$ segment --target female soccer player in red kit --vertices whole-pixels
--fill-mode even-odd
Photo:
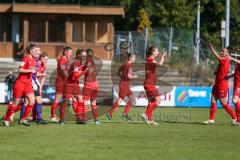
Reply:
[[[51,117],[50,122],[58,122],[56,114],[56,110],[59,102],[63,96],[63,92],[64,84],[65,81],[68,76],[68,71],[70,67],[70,60],[72,53],[72,49],[69,47],[64,47],[63,50],[62,55],[58,58],[57,63],[57,75],[55,83],[55,98],[51,107]]]
[[[81,123],[84,124],[86,123],[87,117],[88,108],[89,102],[90,101],[91,106],[94,119],[94,124],[96,124],[97,125],[101,123],[98,120],[98,108],[96,104],[97,97],[98,93],[98,88],[99,90],[98,83],[96,77],[97,75],[96,70],[96,66],[93,59],[93,50],[89,49],[86,50],[87,54],[87,58],[86,63],[87,69],[85,73],[84,80],[84,87],[82,92],[84,101],[84,105],[81,116]]]
[[[168,51],[164,50],[163,51],[160,61],[158,62],[155,60],[158,56],[160,52],[159,52],[158,48],[154,47],[150,47],[147,52],[147,58],[145,66],[145,71],[146,75],[144,83],[144,87],[148,100],[148,105],[145,111],[146,112],[142,114],[142,117],[147,124],[153,124],[155,125],[159,124],[155,122],[152,117],[153,113],[153,111],[160,103],[160,95],[156,86],[157,78],[156,74],[156,70],[157,66],[159,66],[163,65],[165,59]]]
[[[48,60],[48,56],[47,54],[42,52],[40,48],[37,49],[39,49],[38,54],[41,56],[38,58],[36,58],[36,66],[35,68],[36,72],[32,74],[32,84],[34,92],[35,99],[35,103],[34,107],[32,111],[32,116],[31,114],[32,121],[36,121],[38,125],[39,124],[47,124],[47,121],[43,120],[42,117],[42,88],[44,84],[46,76],[46,64]],[[16,112],[21,109],[20,116],[20,120],[24,113],[25,113],[26,107],[28,103],[27,99],[23,99],[26,101],[22,104],[21,108],[18,108],[14,111]]]
[[[64,124],[64,115],[66,107],[69,105],[71,100],[73,100],[72,105],[74,112],[76,116],[76,124],[79,124],[81,120],[80,115],[81,111],[82,113],[81,109],[83,109],[83,100],[79,84],[79,80],[82,75],[84,75],[86,68],[85,64],[86,60],[86,55],[87,57],[86,51],[82,50],[83,49],[78,49],[76,53],[76,56],[74,62],[72,63],[68,72],[68,76],[65,82],[64,91],[64,101],[60,108],[60,124]]]
[[[28,54],[23,58],[21,63],[19,67],[19,74],[13,88],[13,97],[14,99],[12,104],[9,104],[9,106],[4,118],[3,124],[6,126],[10,126],[9,125],[10,116],[14,113],[15,110],[19,105],[22,98],[25,97],[28,99],[28,104],[24,113],[19,123],[27,126],[31,125],[26,120],[33,108],[35,102],[35,98],[34,93],[32,86],[32,74],[35,73],[36,59],[35,57],[38,57],[38,50],[39,48],[35,45],[31,44],[28,49]]]
[[[232,60],[236,63],[235,66],[234,81],[234,89],[233,98],[233,102],[235,106],[235,111],[237,119],[237,125],[240,125],[240,60],[234,58],[230,56],[229,55],[230,60]],[[238,51],[240,51],[240,48],[238,48]]]
[[[214,120],[217,107],[216,103],[219,98],[221,104],[232,118],[232,124],[235,125],[236,123],[236,117],[232,109],[227,102],[227,97],[228,89],[228,82],[227,78],[230,67],[229,51],[227,48],[223,48],[220,53],[217,53],[217,52],[210,43],[210,48],[212,52],[219,61],[218,67],[216,72],[215,83],[212,90],[211,101],[210,115],[209,120],[208,120],[202,123],[207,124],[214,124],[215,122]]]
[[[107,114],[106,114],[109,120],[112,120],[112,115],[113,113],[118,107],[121,102],[126,96],[129,97],[129,100],[126,105],[123,114],[122,112],[122,117],[126,119],[126,120],[130,120],[130,118],[128,114],[132,105],[134,101],[134,97],[132,92],[129,86],[130,84],[130,80],[134,78],[137,78],[137,75],[133,73],[132,68],[134,63],[136,59],[136,56],[133,54],[128,53],[127,55],[127,59],[125,63],[119,67],[117,75],[121,78],[119,85],[119,96]]]

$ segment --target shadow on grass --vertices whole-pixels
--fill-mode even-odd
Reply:
[[[185,122],[177,121],[165,121],[159,120],[161,121],[156,121],[160,124],[158,125],[165,124],[179,124],[194,125],[211,126],[215,126],[232,125],[229,123],[218,123],[207,125],[202,122],[196,121],[189,121]],[[122,120],[111,120],[113,121],[107,120],[100,120],[101,124],[133,124],[138,125],[147,124],[143,121],[129,120],[130,121]],[[13,126],[18,125],[19,119],[17,119],[15,118],[13,122],[10,122],[10,126]],[[66,121],[64,125],[76,124],[75,121]],[[89,120],[86,125],[91,124],[89,125],[93,124],[94,126],[94,122],[93,120]],[[42,125],[38,125],[37,123],[33,122],[30,123],[34,126],[44,126]],[[62,125],[60,124],[55,122],[54,124],[53,122],[46,125]],[[0,122],[0,126],[4,126],[3,124],[3,120],[1,117]],[[82,126],[84,126],[83,124]]]

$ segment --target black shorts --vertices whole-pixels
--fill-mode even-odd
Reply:
[[[35,90],[34,93],[35,97],[40,96],[41,96],[40,91],[39,89]]]

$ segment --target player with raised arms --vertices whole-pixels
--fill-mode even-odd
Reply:
[[[234,80],[234,87],[233,98],[233,102],[235,106],[235,112],[237,119],[237,125],[240,125],[240,60],[237,59],[230,56],[229,55],[230,60],[234,61],[236,63],[235,65]],[[238,48],[237,50],[239,53],[240,49],[240,48]]]
[[[98,119],[98,112],[97,101],[98,92],[99,88],[97,78],[96,80],[97,74],[96,69],[96,65],[93,59],[93,57],[94,53],[92,49],[88,49],[86,50],[87,54],[87,58],[86,63],[87,69],[84,76],[84,86],[82,92],[83,97],[84,101],[84,106],[82,110],[81,117],[81,123],[84,124],[85,124],[87,120],[87,116],[89,101],[91,106],[94,120],[94,124],[98,125],[100,123]]]
[[[161,101],[159,92],[156,86],[157,81],[157,77],[156,72],[157,66],[162,66],[165,60],[167,55],[167,51],[164,49],[162,53],[162,55],[159,62],[157,62],[156,58],[158,57],[160,53],[157,47],[151,46],[153,47],[149,47],[147,52],[146,55],[147,59],[146,60],[145,69],[145,73],[146,75],[144,83],[144,87],[148,100],[148,105],[145,111],[142,115],[143,120],[148,124],[152,124],[157,125],[159,124],[153,120],[153,112],[155,108],[159,105]]]
[[[210,115],[208,120],[203,122],[205,124],[213,124],[216,122],[214,121],[216,110],[217,112],[217,103],[216,105],[217,100],[220,100],[221,105],[223,106],[232,119],[232,124],[235,125],[236,123],[236,116],[233,111],[232,109],[227,102],[227,96],[229,87],[228,85],[228,81],[227,77],[229,72],[230,66],[230,60],[229,55],[230,51],[226,48],[222,48],[219,54],[213,47],[211,43],[210,42],[209,46],[212,52],[219,62],[218,67],[216,73],[215,79],[215,83],[212,90],[211,98],[211,102]]]
[[[126,62],[119,67],[117,71],[117,74],[121,79],[119,83],[119,96],[116,100],[111,108],[107,114],[106,114],[109,120],[112,120],[112,116],[114,112],[115,112],[119,105],[125,97],[128,97],[129,99],[122,114],[122,118],[127,119],[125,120],[130,120],[129,114],[128,114],[135,99],[133,94],[129,86],[130,84],[130,80],[136,78],[137,78],[137,76],[132,70],[133,65],[136,59],[136,58],[135,54],[127,53],[127,57]]]
[[[86,61],[86,57],[87,55],[86,51],[82,49],[78,49],[76,53],[75,59],[71,65],[69,70],[68,72],[68,76],[65,82],[64,87],[64,101],[60,108],[60,124],[64,124],[64,115],[66,107],[70,104],[71,104],[70,101],[73,100],[72,105],[76,118],[76,124],[80,124],[81,123],[81,119],[80,115],[82,111],[81,111],[83,108],[83,99],[81,94],[81,90],[79,84],[80,83],[79,80],[82,75],[84,75],[87,68],[85,65]]]

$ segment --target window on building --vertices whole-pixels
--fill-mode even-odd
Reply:
[[[0,41],[11,41],[11,25],[12,27],[11,23],[12,25],[11,20],[11,16],[9,15],[4,14],[0,14],[0,25],[1,23],[0,28]]]
[[[65,22],[60,20],[49,20],[48,25],[49,25],[48,38],[50,42],[65,42]]]
[[[3,41],[3,34],[4,32],[3,25],[0,25],[0,41]],[[4,15],[0,14],[0,24],[3,24],[3,16]]]
[[[101,20],[103,21],[98,21],[98,25],[97,36],[97,43],[107,43],[108,41],[108,29],[107,31],[108,27],[108,23],[107,20]]]
[[[73,21],[73,37],[72,35],[73,39],[73,42],[83,42],[83,25],[82,21]]]
[[[29,41],[34,42],[44,42],[45,40],[45,21],[46,20],[35,17],[32,17],[31,19],[30,17],[29,24]]]
[[[88,42],[95,42],[95,22],[90,20],[87,20],[85,23],[86,27],[85,25],[85,41]]]
[[[19,25],[19,41],[22,42],[23,42],[23,18],[24,17],[20,16]]]

